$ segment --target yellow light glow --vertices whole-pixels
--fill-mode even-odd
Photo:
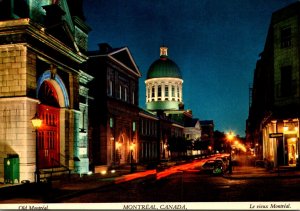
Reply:
[[[231,131],[227,133],[227,139],[231,141],[234,137],[234,133]]]
[[[37,113],[35,115],[31,120],[33,127],[37,129],[41,127],[42,123],[42,121],[39,117]]]
[[[133,142],[130,146],[130,150],[134,150],[135,146],[135,144]]]
[[[102,176],[103,175],[107,174],[107,172],[108,171],[104,170],[100,172]]]
[[[116,148],[119,149],[122,145],[122,143],[118,142],[116,142]]]

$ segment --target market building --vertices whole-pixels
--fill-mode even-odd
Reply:
[[[255,153],[258,158],[267,160],[274,166],[299,166],[299,155],[300,147],[299,143],[300,93],[300,59],[299,54],[300,30],[300,2],[296,2],[288,6],[273,13],[264,49],[260,55],[260,59],[256,62],[251,99],[252,99],[247,122],[247,141],[252,143]]]
[[[158,145],[160,159],[168,159],[172,157],[182,156],[182,154],[186,155],[186,150],[184,141],[184,123],[188,118],[192,118],[191,111],[185,111],[184,108],[182,88],[183,86],[183,81],[181,72],[177,64],[168,57],[168,49],[165,45],[160,48],[160,57],[151,64],[148,70],[145,82],[146,88],[146,110],[154,114],[159,118],[158,125]],[[181,143],[179,147],[177,143],[175,147],[175,142]]]
[[[0,1],[0,125],[0,179],[9,182],[19,182],[23,180],[36,181],[49,176],[48,170],[63,172],[64,170],[76,173],[87,173],[89,161],[87,151],[87,123],[86,119],[88,114],[88,84],[92,77],[86,73],[83,65],[87,60],[86,51],[89,28],[84,22],[81,0],[68,1],[64,0],[54,1],[50,0],[30,1]],[[5,169],[9,168],[10,163],[9,158],[17,158],[19,175],[16,181],[5,178],[6,174]],[[32,124],[33,117],[37,117],[43,122],[39,128],[34,128]]]

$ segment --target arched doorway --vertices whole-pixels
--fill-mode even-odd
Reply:
[[[60,119],[59,112],[60,114],[58,95],[54,87],[49,80],[45,80],[42,84],[40,88],[38,93],[38,97],[41,103],[38,106],[38,112],[43,122],[42,126],[39,130],[38,135],[38,148],[39,164],[39,168],[49,168],[53,167],[60,166],[60,140],[59,127],[60,129],[59,120]]]

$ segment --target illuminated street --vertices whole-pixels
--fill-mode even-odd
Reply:
[[[260,178],[238,179],[230,179],[219,176],[213,176],[201,173],[199,171],[190,169],[172,174],[157,181],[154,177],[147,177],[147,179],[139,179],[103,188],[71,198],[63,200],[59,202],[85,202],[89,203],[106,202],[185,202],[214,202],[231,201],[235,202],[250,201],[300,201],[300,196],[295,194],[300,187],[300,177],[292,178]]]

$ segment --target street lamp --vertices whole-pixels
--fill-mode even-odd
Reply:
[[[35,113],[35,115],[31,120],[32,124],[35,129],[36,137],[36,168],[35,173],[36,177],[35,180],[37,183],[40,182],[40,176],[39,167],[38,150],[38,130],[41,126],[42,124],[42,120],[39,118],[38,113]]]
[[[130,145],[130,149],[131,155],[130,153],[130,158],[131,172],[135,171],[134,170],[133,163],[133,151],[135,147],[135,145],[136,144],[132,143]]]
[[[234,138],[234,134],[231,130],[227,135],[227,138],[230,144],[230,152],[229,161],[229,165],[228,170],[229,168],[229,174],[232,174],[232,148],[231,143]]]

